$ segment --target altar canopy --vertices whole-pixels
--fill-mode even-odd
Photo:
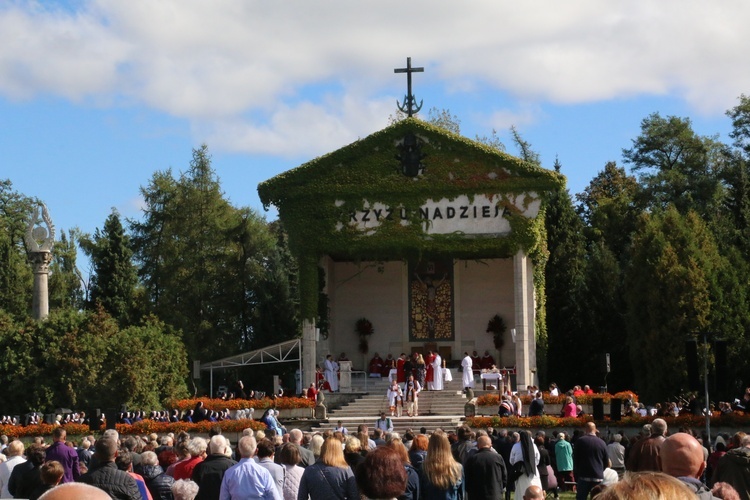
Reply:
[[[336,356],[345,351],[356,369],[363,370],[375,352],[394,355],[434,349],[450,362],[460,360],[464,351],[490,352],[501,365],[518,367],[517,385],[532,385],[536,370],[536,272],[543,272],[544,255],[543,205],[548,192],[565,184],[561,175],[413,118],[408,118],[356,142],[261,183],[258,189],[263,205],[276,207],[300,266],[301,307],[303,316],[303,372],[306,386],[314,379],[315,369],[329,353]],[[488,321],[498,313],[508,327],[499,350],[486,330]],[[362,317],[372,322],[374,333],[364,339],[355,332],[355,323]],[[510,330],[515,329],[515,343],[511,339]]]

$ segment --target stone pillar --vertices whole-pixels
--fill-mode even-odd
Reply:
[[[54,244],[55,228],[53,224],[46,205],[40,204],[35,209],[29,220],[24,240],[29,255],[33,265],[34,281],[32,312],[34,319],[41,320],[46,318],[49,313],[48,278],[49,268],[52,258],[51,252]]]
[[[516,364],[516,390],[523,390],[529,385],[533,385],[536,372],[536,362],[534,294],[532,264],[528,256],[520,250],[514,257],[514,288],[516,340],[515,344]]]
[[[316,350],[317,344],[315,323],[314,320],[304,320],[302,328],[302,357],[303,375],[302,377],[304,390],[306,391],[310,384],[315,383],[316,369]]]
[[[37,320],[45,319],[49,314],[49,302],[48,285],[49,265],[52,259],[52,252],[43,252],[30,252],[30,258],[33,264],[34,282],[32,309],[32,317]]]

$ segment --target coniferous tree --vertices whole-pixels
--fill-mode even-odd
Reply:
[[[721,291],[716,278],[723,264],[720,254],[707,225],[693,211],[684,216],[673,207],[669,207],[662,213],[643,213],[634,239],[632,260],[626,275],[626,299],[628,307],[628,343],[634,368],[635,388],[646,401],[657,401],[673,397],[686,387],[685,340],[691,336],[711,329],[714,310]]]
[[[585,278],[585,251],[582,222],[575,212],[568,189],[562,188],[551,194],[545,213],[545,218],[549,256],[545,271],[547,318],[547,332],[549,341],[548,364],[550,377],[554,378],[557,383],[564,387],[591,382],[594,375],[600,371],[600,366],[595,364],[593,357],[599,348],[595,333],[584,329],[583,315]],[[554,167],[559,173],[561,166],[557,161]]]
[[[96,229],[93,238],[84,238],[81,242],[81,246],[85,253],[90,257],[94,272],[90,284],[90,307],[94,308],[99,304],[114,318],[122,325],[127,325],[135,321],[134,312],[135,291],[137,284],[137,272],[133,262],[133,252],[130,246],[129,237],[125,232],[118,213],[115,209],[106,219],[102,230]]]

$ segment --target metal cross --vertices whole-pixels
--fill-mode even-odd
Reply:
[[[422,100],[418,106],[415,104],[415,98],[412,92],[412,73],[419,72],[425,72],[423,67],[412,68],[411,63],[411,57],[407,57],[407,68],[402,68],[394,69],[394,73],[407,73],[407,93],[402,104],[397,102],[398,109],[407,114],[408,117],[412,117],[415,113],[419,112],[422,106]]]

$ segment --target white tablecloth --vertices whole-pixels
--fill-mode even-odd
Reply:
[[[479,377],[483,380],[498,380],[498,381],[502,379],[502,377],[501,373],[482,373]]]

